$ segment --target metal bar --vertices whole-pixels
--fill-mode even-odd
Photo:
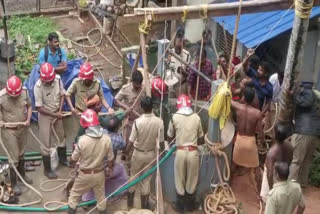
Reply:
[[[183,64],[190,68],[193,71],[198,75],[202,77],[207,81],[210,83],[214,82],[213,81],[197,69],[193,66],[189,64],[185,61],[178,55],[172,50],[168,50],[173,57],[174,57]]]

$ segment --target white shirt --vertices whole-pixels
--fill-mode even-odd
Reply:
[[[272,101],[274,102],[278,102],[280,99],[280,93],[283,87],[283,83],[280,87],[280,83],[278,78],[278,74],[276,73],[272,75],[271,75],[269,79],[269,82],[272,84],[273,88],[273,96]]]

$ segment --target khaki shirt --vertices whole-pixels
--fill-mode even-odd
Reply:
[[[104,168],[104,161],[106,158],[109,162],[110,161],[114,158],[111,140],[109,136],[104,134],[101,138],[96,138],[90,137],[86,135],[82,135],[79,139],[78,143],[71,157],[73,161],[78,161],[78,159],[80,164],[79,167],[80,169],[87,170],[99,170]]]
[[[155,150],[157,143],[158,139],[160,143],[164,141],[164,128],[163,121],[158,117],[157,117],[153,114],[144,114],[135,120],[132,129],[129,139],[132,142],[134,142],[134,147],[142,151],[155,151]],[[159,134],[159,128],[160,130],[160,137]]]
[[[0,120],[4,122],[24,122],[27,118],[27,108],[31,105],[31,101],[27,91],[24,87],[20,96],[15,97],[11,97],[8,93],[7,95],[6,89],[1,90],[0,93]]]
[[[186,70],[186,66],[183,64],[177,59],[171,55],[170,62],[169,66],[174,68],[174,74],[180,81],[182,77],[180,73],[178,73],[178,68],[181,67],[185,72]],[[190,54],[187,50],[183,49],[180,55],[180,56],[183,60],[189,64],[190,64],[191,58]],[[174,49],[171,50],[174,51]]]
[[[302,191],[300,186],[297,182],[293,181],[284,181],[286,182],[281,182],[275,183],[273,189],[269,191],[265,210],[265,214],[293,214],[297,206],[299,206],[303,207],[304,205],[304,200]]]
[[[120,90],[115,97],[115,99],[121,102],[122,102],[129,107],[131,107],[135,101],[138,96],[140,92],[133,89],[132,83],[130,83],[125,85],[120,89]],[[137,103],[134,108],[134,110],[141,114],[143,113],[143,111],[140,105],[140,102],[141,98],[146,96],[146,93],[144,89],[143,90],[142,95],[137,102]],[[130,114],[130,119],[133,120],[136,118]]]
[[[177,113],[175,113],[172,118],[172,119],[169,124],[169,129],[168,127],[167,135],[172,139],[175,135],[176,137],[176,146],[197,146],[197,142],[198,138],[200,138],[204,136],[200,117],[195,113],[194,113],[190,115],[185,115]]]
[[[81,79],[77,78],[75,78],[72,82],[70,86],[67,91],[66,96],[69,96],[74,95],[75,97],[75,106],[78,110],[83,111],[87,108],[86,101],[89,95],[91,96],[95,95],[99,95],[100,101],[104,100],[103,91],[101,87],[100,81],[96,79],[94,79],[92,84],[88,87],[84,84],[83,84]]]
[[[60,102],[61,96],[65,96],[65,90],[63,86],[63,84],[59,76],[56,76],[55,80],[49,85],[45,84],[39,79],[36,83],[35,87],[34,88],[35,102],[35,106],[38,107],[43,107],[50,111],[55,112],[59,110],[60,106]]]

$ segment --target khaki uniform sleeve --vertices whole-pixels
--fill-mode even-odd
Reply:
[[[98,95],[100,99],[100,101],[101,101],[105,99],[104,97],[103,90],[100,83],[98,83],[99,85]]]
[[[32,104],[32,103],[31,99],[27,90],[26,91],[26,97],[27,107],[31,106]]]
[[[124,90],[122,87],[119,92],[116,94],[115,99],[119,101],[123,101],[121,100],[125,99],[125,95]]]
[[[107,161],[111,161],[114,157],[112,144],[110,138],[109,139],[109,144],[108,142],[109,146],[108,151],[106,155],[106,159]]]
[[[276,212],[276,205],[274,199],[272,198],[272,194],[271,196],[269,195],[267,199],[265,210],[265,214],[275,214]]]
[[[203,127],[202,129],[201,119],[199,118],[198,134],[198,138],[202,138],[204,136]]]
[[[61,78],[59,81],[60,92],[60,96],[64,96],[66,93],[66,92],[63,85]]]
[[[137,128],[136,119],[133,124],[133,125],[129,139],[129,141],[134,142],[136,140],[137,136],[137,131],[136,126]]]
[[[175,132],[172,122],[173,122],[171,119],[169,124],[167,133],[168,137],[173,138],[175,133]]]
[[[74,161],[78,161],[81,155],[81,148],[80,150],[81,144],[81,138],[80,138],[78,143],[76,144],[75,149],[72,154],[71,160],[72,159]]]
[[[43,99],[42,92],[41,88],[40,88],[36,86],[34,88],[35,102],[35,106],[38,107],[43,107]]]
[[[76,83],[77,79],[74,79],[68,89],[65,95],[68,96],[70,96],[76,92]]]

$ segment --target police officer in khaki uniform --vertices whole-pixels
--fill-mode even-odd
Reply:
[[[274,169],[275,171],[275,178],[276,182],[273,186],[273,188],[268,194],[268,196],[265,210],[265,214],[293,214],[297,207],[296,214],[301,214],[304,212],[305,208],[303,193],[299,184],[293,180],[288,182],[289,170],[289,165],[285,162],[276,162]]]
[[[157,141],[163,149],[164,141],[164,132],[163,121],[152,113],[152,101],[151,97],[145,97],[141,99],[141,107],[145,113],[135,120],[129,140],[129,144],[132,145],[133,144],[134,149],[131,161],[131,176],[133,176],[141,170],[151,162],[156,156]],[[151,175],[143,180],[138,184],[141,196],[141,205],[142,209],[150,209],[149,200],[150,189]],[[128,209],[132,208],[133,202],[136,186],[129,189],[128,198]],[[144,170],[147,171],[148,169]]]
[[[133,105],[141,90],[143,90],[143,77],[140,71],[137,70],[132,73],[131,82],[128,84],[123,86],[120,91],[119,91],[115,97],[115,105],[120,107],[124,109],[130,110],[131,106]],[[126,143],[127,145],[129,141],[129,135],[130,135],[133,123],[134,120],[140,116],[138,115],[144,113],[139,104],[138,104],[136,105],[135,105],[132,112],[128,115],[127,119],[124,120],[123,125],[122,133]],[[138,103],[139,103],[142,98],[146,96],[146,94],[145,89],[137,102]],[[127,152],[131,151],[127,148]]]
[[[30,121],[32,112],[31,101],[28,94],[27,90],[23,87],[20,79],[16,76],[12,76],[7,80],[6,88],[0,91],[0,123],[2,140],[21,176],[22,176],[27,183],[32,184],[32,180],[26,176],[25,172],[24,159],[24,150],[26,141],[25,137],[26,127],[30,126]],[[17,185],[17,179],[16,174],[13,168],[10,168],[10,174],[11,184],[13,187],[15,195],[20,195],[21,191]],[[22,122],[24,125],[14,126],[4,126],[4,123],[14,123],[17,122]]]
[[[79,162],[79,173],[75,179],[68,201],[69,208],[68,209],[68,214],[76,214],[76,207],[82,195],[91,189],[93,189],[97,202],[97,208],[100,214],[107,214],[105,196],[105,159],[107,162],[107,176],[111,175],[113,164],[113,152],[111,140],[109,136],[103,133],[103,129],[100,125],[97,114],[92,109],[87,109],[81,114],[80,123],[83,128],[85,128],[85,135],[81,136],[77,145],[76,146],[71,158],[71,163]]]
[[[197,208],[195,201],[195,194],[199,173],[199,156],[197,148],[198,144],[202,144],[204,135],[200,118],[197,114],[192,111],[190,98],[186,95],[182,94],[177,98],[177,107],[178,111],[174,114],[170,122],[167,135],[170,142],[175,136],[177,149],[174,168],[175,174],[175,181],[177,197],[177,202],[173,205],[174,209],[181,213],[185,211],[192,211]]]
[[[57,177],[54,171],[51,170],[50,153],[50,148],[57,145],[57,150],[59,158],[59,163],[68,167],[68,163],[66,153],[66,149],[65,138],[62,120],[63,116],[61,112],[64,101],[65,90],[64,90],[62,82],[59,76],[56,76],[54,69],[52,65],[48,63],[41,64],[40,73],[40,78],[37,82],[34,88],[35,102],[36,109],[39,113],[39,117],[38,121],[39,125],[39,139],[42,143],[41,149],[41,153],[43,157],[44,171],[45,175],[50,179],[56,179]],[[57,137],[55,135],[52,128],[56,131]]]
[[[104,97],[100,82],[100,81],[94,78],[94,72],[92,67],[90,63],[85,63],[81,65],[78,76],[80,78],[75,78],[68,89],[66,95],[66,99],[71,110],[77,116],[79,112],[83,112],[87,108],[86,101],[90,98],[95,97],[93,96],[98,95],[102,104],[109,112],[113,112],[113,109],[109,106]],[[73,105],[70,98],[73,94],[75,97],[75,108]]]

